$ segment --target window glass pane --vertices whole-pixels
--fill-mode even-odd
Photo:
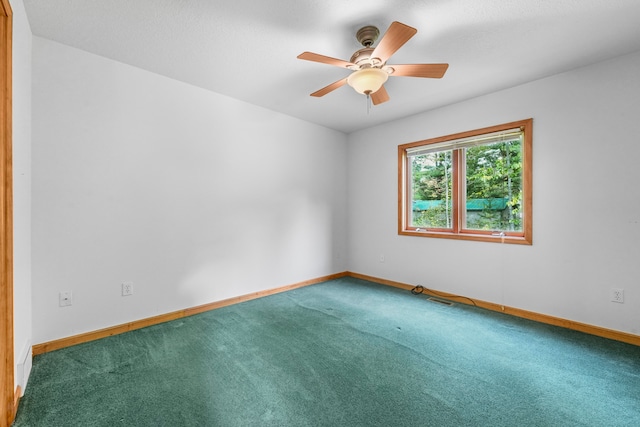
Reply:
[[[510,231],[522,231],[522,194],[523,183],[522,170],[522,140],[519,138],[506,141],[476,146],[465,149],[466,166],[466,211],[464,228],[475,230]]]
[[[452,228],[452,150],[410,156],[411,176],[411,214],[410,225],[414,227],[435,228]]]

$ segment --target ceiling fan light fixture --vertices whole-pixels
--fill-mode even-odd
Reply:
[[[388,79],[388,73],[378,68],[366,68],[353,72],[347,79],[347,83],[359,93],[364,94],[371,94],[377,92]]]

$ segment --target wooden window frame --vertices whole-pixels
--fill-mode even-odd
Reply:
[[[439,238],[515,244],[532,245],[532,137],[533,119],[527,119],[450,135],[398,145],[398,235]],[[523,167],[522,185],[523,197],[523,230],[516,232],[500,232],[464,229],[462,225],[464,220],[465,210],[460,208],[464,196],[461,188],[465,178],[465,168],[461,158],[460,150],[453,150],[452,167],[454,177],[452,191],[452,202],[453,223],[451,229],[427,229],[409,226],[410,205],[411,198],[407,193],[411,187],[411,177],[409,173],[407,149],[466,138],[508,130],[520,127],[524,132],[522,161]]]

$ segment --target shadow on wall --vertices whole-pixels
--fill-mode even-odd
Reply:
[[[190,250],[190,259],[184,259],[185,271],[182,279],[178,279],[178,308],[185,308],[295,283],[333,273],[338,266],[334,265],[332,218],[331,211],[326,203],[315,201],[306,194],[289,195],[260,201],[254,200],[237,203],[224,222],[213,219],[207,225],[208,231],[198,235],[197,251]]]

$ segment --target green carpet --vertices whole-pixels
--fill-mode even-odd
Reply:
[[[30,380],[14,426],[473,426],[640,426],[640,347],[629,345],[462,305],[445,306],[404,291],[348,277],[290,291],[38,356],[34,361]]]

